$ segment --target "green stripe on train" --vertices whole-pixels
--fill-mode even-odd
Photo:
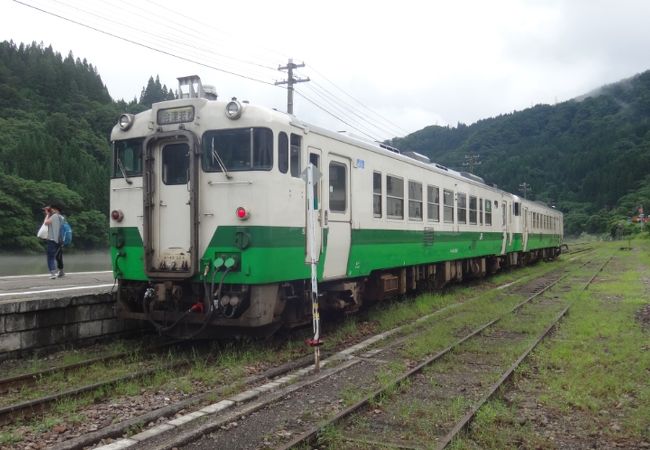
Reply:
[[[373,270],[498,254],[501,252],[503,233],[470,232],[407,231],[401,230],[352,230],[350,251],[347,263],[347,275],[353,277],[369,275]],[[299,227],[239,227],[218,227],[201,258],[201,267],[220,255],[236,255],[240,260],[240,267],[228,275],[227,282],[232,283],[263,284],[289,280],[306,279],[310,277],[310,266],[304,263],[306,241],[304,229]],[[144,256],[142,240],[137,228],[113,228],[111,234],[113,268],[119,278],[138,280],[147,280],[143,266]],[[532,235],[528,237],[528,250],[559,246],[559,236]],[[506,247],[506,252],[521,251],[523,242],[522,234],[515,234]],[[323,232],[323,248],[318,267],[318,277],[322,279],[327,243],[327,230]],[[124,244],[120,251],[124,256],[118,256],[116,245],[120,239]]]

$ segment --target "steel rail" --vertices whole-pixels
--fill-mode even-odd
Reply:
[[[38,382],[42,378],[59,372],[64,373],[76,369],[89,366],[97,363],[106,362],[140,353],[144,354],[174,345],[182,341],[174,341],[155,345],[147,348],[134,351],[126,351],[98,357],[89,359],[75,363],[50,368],[0,379],[0,394],[8,393],[13,388],[33,385]]]
[[[28,418],[45,411],[55,403],[65,398],[72,397],[74,398],[86,393],[91,392],[100,388],[113,386],[123,382],[131,381],[152,375],[161,370],[173,370],[190,365],[191,361],[186,360],[173,363],[160,367],[155,367],[127,375],[69,390],[32,400],[10,405],[0,408],[0,426],[2,426],[16,422],[19,418]]]
[[[488,393],[475,405],[470,410],[438,444],[437,449],[445,449],[461,431],[465,429],[474,418],[481,407],[490,400],[497,391],[511,376],[526,358],[537,346],[556,326],[571,308],[572,303],[569,303],[554,319],[553,321],[509,368],[504,372],[497,382],[492,385]],[[610,256],[587,282],[582,288],[582,291],[586,291],[591,284],[613,257]]]
[[[390,382],[384,386],[377,389],[353,405],[345,409],[326,421],[309,429],[289,442],[277,448],[287,450],[303,443],[311,443],[313,440],[324,427],[335,424],[364,407],[388,390],[398,385],[403,381],[418,373],[431,364],[465,342],[519,309],[551,288],[571,274],[565,274],[544,287],[513,307],[512,309],[498,317],[480,326],[464,337],[458,340]],[[587,261],[579,267],[585,266],[590,261]]]

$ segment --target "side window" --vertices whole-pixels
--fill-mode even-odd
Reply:
[[[387,190],[386,194],[387,202],[387,217],[393,219],[404,219],[404,182],[402,178],[390,176],[387,176]]]
[[[346,166],[340,163],[334,162],[330,162],[329,169],[329,207],[331,212],[346,212]]]
[[[477,198],[474,196],[470,196],[469,199],[469,223],[475,225],[477,224]]]
[[[487,226],[491,226],[492,224],[492,205],[491,200],[487,199],[485,201],[485,225]]]
[[[444,204],[443,213],[443,219],[445,223],[454,223],[454,195],[453,191],[448,190],[444,189],[443,192],[443,200]]]
[[[478,200],[479,210],[479,225],[483,225],[483,199],[479,198]]]
[[[142,149],[143,139],[130,139],[132,140],[115,141],[113,144],[114,158],[113,177],[134,176],[142,176]]]
[[[296,177],[301,177],[301,145],[302,137],[295,134],[291,134],[290,159],[290,164],[291,176]]]
[[[440,191],[438,187],[432,186],[427,186],[427,215],[428,221],[439,222],[440,218],[439,216],[440,214],[439,207],[440,209]]]
[[[461,224],[467,223],[467,198],[466,194],[462,193],[458,193],[457,196],[458,223]]]
[[[421,221],[423,218],[423,207],[422,184],[414,181],[409,181],[409,219],[417,220]]]
[[[314,200],[314,209],[318,210],[320,207],[319,196],[320,186],[321,184],[319,180],[318,182],[314,183],[313,187],[314,193],[313,192]],[[310,162],[314,166],[320,170],[320,156],[314,153],[310,153]]]
[[[513,205],[513,212],[515,217],[520,216],[520,203],[518,202],[514,202]]]
[[[375,218],[382,218],[382,177],[381,173],[377,172],[373,172],[373,214]]]
[[[278,168],[281,173],[288,173],[289,164],[288,135],[284,132],[280,132],[278,136]]]

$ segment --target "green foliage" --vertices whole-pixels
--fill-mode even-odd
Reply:
[[[475,171],[489,182],[511,192],[518,192],[519,184],[526,182],[532,186],[530,197],[556,206],[565,213],[565,225],[567,234],[578,234],[583,231],[594,233],[607,233],[612,219],[632,216],[636,207],[650,204],[650,90],[650,71],[612,85],[606,86],[581,98],[554,105],[538,105],[525,110],[480,121],[470,126],[459,124],[456,128],[442,127],[428,127],[403,138],[395,139],[389,143],[403,150],[417,151],[444,165],[461,169],[466,154],[478,154],[482,162]]]
[[[166,85],[161,85],[158,75],[155,80],[151,76],[146,87],[142,89],[140,97],[139,104],[145,106],[147,109],[151,107],[153,103],[174,99],[175,95],[171,89],[167,89]]]
[[[4,250],[40,250],[41,246],[36,234],[44,218],[42,208],[46,204],[56,202],[63,206],[65,215],[72,215],[70,222],[74,228],[78,220],[74,215],[83,209],[83,202],[81,196],[60,183],[49,181],[34,181],[15,176],[0,173],[0,226],[0,247]],[[101,213],[95,210],[84,211],[85,215],[104,217]],[[102,229],[105,229],[107,220],[103,219]],[[80,238],[82,244],[84,239]]]
[[[65,206],[64,212],[74,230],[73,246],[85,249],[107,247],[108,241],[109,179],[110,175],[111,153],[108,137],[120,114],[124,112],[138,113],[151,107],[151,103],[174,98],[173,90],[161,85],[158,77],[151,78],[140,99],[129,102],[112,100],[96,69],[85,60],[75,59],[71,52],[65,57],[42,44],[20,45],[0,41],[0,220],[0,249],[5,250],[37,250],[42,247],[35,234],[43,219],[41,208],[45,203],[57,201]]]

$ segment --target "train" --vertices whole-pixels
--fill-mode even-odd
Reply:
[[[245,333],[269,335],[281,328],[298,326],[312,321],[311,268],[314,264],[318,287],[318,306],[321,311],[349,314],[368,304],[422,289],[440,288],[448,283],[485,276],[504,268],[559,256],[563,237],[563,214],[556,209],[491,186],[474,174],[455,171],[414,152],[403,152],[388,145],[342,132],[335,132],[301,121],[297,116],[234,98],[223,100],[196,75],[179,78],[178,98],[153,104],[151,109],[135,115],[123,113],[111,133],[113,160],[110,187],[110,240],[112,267],[117,283],[117,313],[120,318],[150,322],[159,332],[175,336],[212,336]],[[314,176],[308,190],[308,172]]]

